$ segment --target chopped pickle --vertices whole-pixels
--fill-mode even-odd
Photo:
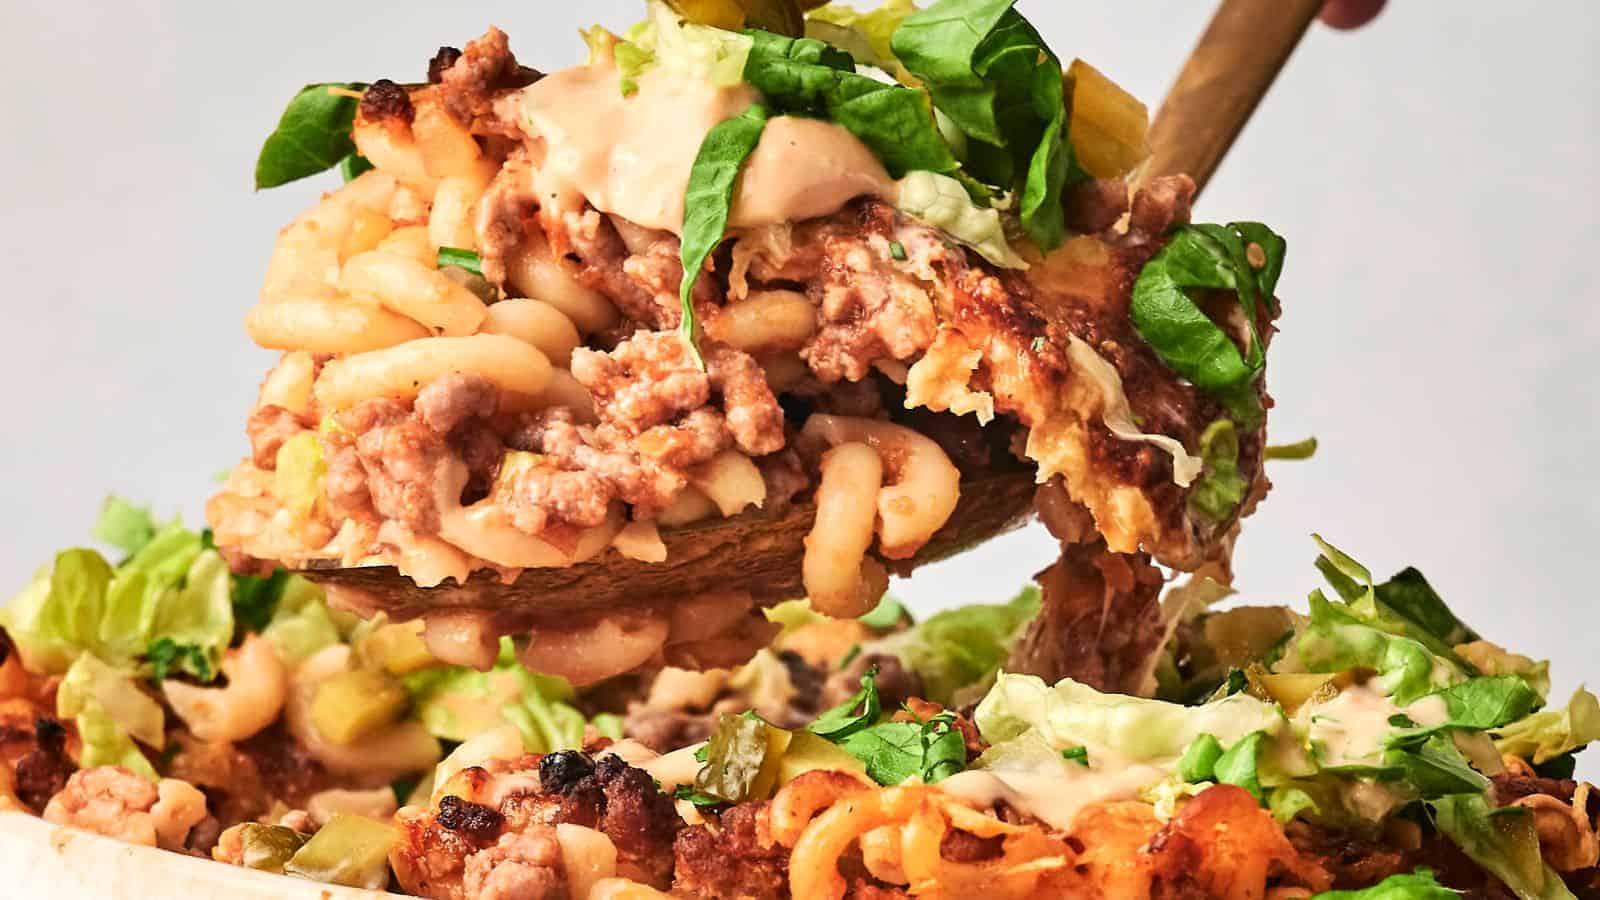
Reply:
[[[1295,626],[1289,609],[1282,607],[1238,607],[1208,615],[1203,620],[1204,643],[1213,650],[1218,664],[1225,668],[1243,668],[1253,661],[1264,658],[1278,641]]]
[[[308,840],[307,836],[287,827],[254,823],[246,823],[240,827],[241,865],[248,868],[282,874],[287,864]]]
[[[1132,171],[1148,157],[1150,152],[1147,140],[1148,112],[1143,104],[1096,69],[1079,59],[1074,59],[1066,73],[1071,98],[1069,136],[1079,165],[1092,176],[1099,178],[1120,178]]]
[[[410,622],[381,625],[362,638],[354,648],[358,658],[368,668],[381,669],[395,675],[404,675],[438,664],[438,660],[429,652],[421,635],[423,622],[419,619]]]
[[[706,25],[732,31],[740,31],[747,27],[760,29],[793,37],[803,34],[803,17],[800,4],[792,0],[667,0],[668,6],[687,21],[695,24]]]
[[[298,850],[284,867],[285,873],[320,882],[370,890],[380,890],[388,885],[390,872],[388,856],[396,837],[394,829],[387,823],[359,816],[341,814],[335,816]]]
[[[1263,673],[1251,676],[1253,682],[1259,684],[1268,697],[1282,706],[1286,714],[1292,715],[1305,703],[1328,701],[1340,691],[1341,681],[1349,681],[1337,675],[1292,673],[1278,674]]]
[[[293,436],[279,448],[276,456],[273,492],[296,521],[304,521],[309,518],[321,499],[323,479],[327,469],[321,445],[316,432],[306,431]]]
[[[781,760],[794,737],[792,733],[771,725],[756,717],[724,714],[707,745],[707,759],[695,779],[695,787],[702,792],[735,803],[770,798],[779,778]]]
[[[355,670],[332,675],[316,686],[311,708],[312,721],[319,733],[334,744],[350,745],[399,720],[405,710],[408,698],[404,688],[391,677],[381,672],[370,670]]]
[[[778,785],[787,784],[806,772],[817,770],[838,770],[865,773],[865,765],[861,760],[824,738],[806,731],[799,731],[794,734],[779,762]]]

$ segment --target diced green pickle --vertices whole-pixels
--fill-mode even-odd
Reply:
[[[778,782],[781,761],[794,735],[754,717],[726,714],[721,717],[716,731],[708,742],[706,763],[697,775],[695,785],[701,792],[735,803],[768,798]]]
[[[357,670],[335,674],[317,685],[312,703],[311,712],[313,723],[320,734],[336,744],[350,745],[396,722],[405,711],[408,699],[404,688],[390,676],[374,670]]]
[[[405,675],[438,664],[438,660],[429,652],[421,635],[421,621],[382,625],[363,638],[356,647],[357,656],[369,668],[381,669],[395,675]]]
[[[397,835],[389,824],[360,816],[336,815],[296,852],[283,869],[288,874],[324,883],[377,891],[387,886],[390,873],[388,857]]]
[[[793,0],[667,0],[668,5],[688,22],[735,31],[750,27],[790,36],[800,36],[803,32],[804,22],[800,4]]]
[[[242,853],[241,865],[248,868],[282,874],[286,865],[307,841],[308,837],[287,827],[252,823],[242,825],[239,834]]]

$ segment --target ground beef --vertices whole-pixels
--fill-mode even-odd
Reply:
[[[705,406],[710,400],[710,378],[691,359],[683,341],[676,333],[639,331],[608,353],[580,348],[573,353],[571,369],[573,376],[590,391],[602,421],[635,434],[672,421],[690,411]]]
[[[15,770],[15,789],[17,798],[33,810],[42,810],[51,797],[63,789],[75,767],[66,750],[66,728],[54,719],[41,717],[35,721],[31,737],[33,746],[17,760]]]
[[[974,863],[996,858],[1003,853],[1004,835],[999,835],[989,838],[982,838],[967,832],[952,828],[946,832],[941,841],[940,854],[945,859],[960,863]]]
[[[460,459],[470,471],[466,492],[483,495],[505,450],[487,424],[497,409],[498,391],[482,377],[452,373],[425,386],[410,409],[396,400],[369,400],[337,416],[339,427],[326,435],[328,474],[325,489],[333,512],[338,516],[366,515],[369,508],[384,518],[396,520],[417,533],[437,533],[440,522],[436,491],[447,464]]]
[[[1333,888],[1343,890],[1353,890],[1377,884],[1392,875],[1412,870],[1416,864],[1406,853],[1389,845],[1355,836],[1345,832],[1327,829],[1300,820],[1286,826],[1286,833],[1291,842],[1300,853],[1316,861],[1333,879]]]
[[[1103,691],[1140,694],[1151,656],[1158,649],[1163,632],[1159,599],[1164,579],[1145,554],[1117,554],[1108,552],[1098,539],[1091,543],[1066,546],[1059,561],[1036,577],[1042,587],[1040,612],[1013,649],[1006,669],[1038,675],[1050,683],[1069,677]]]
[[[760,839],[759,820],[767,807],[767,803],[750,803],[732,807],[722,814],[716,828],[705,825],[686,828],[680,832],[674,844],[675,874],[673,888],[675,893],[705,900],[765,900],[788,897],[788,850]]]
[[[819,310],[820,327],[800,352],[816,377],[827,383],[865,379],[877,359],[908,360],[932,345],[938,323],[934,306],[923,284],[894,259],[888,248],[896,214],[885,204],[869,201],[855,207],[853,216],[842,215],[796,228],[794,245],[805,249],[767,271],[772,262],[753,267],[754,275],[801,276]],[[820,252],[820,259],[808,259],[808,249]]]
[[[470,124],[492,115],[494,94],[498,91],[509,87],[519,79],[519,67],[510,49],[508,36],[500,29],[491,27],[484,35],[469,43],[449,67],[440,71],[439,86],[446,109],[460,122]]]
[[[256,408],[246,422],[246,431],[251,446],[253,463],[260,469],[275,470],[278,452],[285,443],[306,429],[294,414],[282,407],[274,405],[267,405]]]
[[[1130,197],[1127,183],[1120,179],[1089,179],[1078,183],[1068,188],[1064,195],[1065,223],[1070,230],[1087,234],[1099,233],[1114,226],[1129,209]]]
[[[404,87],[388,79],[379,79],[363,92],[359,108],[359,112],[363,119],[372,122],[395,121],[409,126],[414,120],[415,110],[408,92]]]
[[[471,840],[481,844],[494,840],[504,822],[504,816],[496,810],[485,805],[463,800],[455,796],[446,796],[440,801],[437,819],[440,826],[459,833]]]
[[[1174,225],[1187,223],[1196,189],[1194,182],[1188,175],[1173,175],[1154,178],[1132,198],[1129,235],[1151,239],[1162,237]]]
[[[718,716],[705,712],[653,709],[640,702],[630,706],[624,718],[623,732],[626,737],[637,741],[659,753],[666,753],[707,740],[715,730]]]
[[[622,499],[641,511],[656,511],[668,505],[687,485],[687,475],[637,451],[622,434],[577,424],[569,410],[559,409],[534,417],[510,439],[511,446],[545,455],[544,464],[519,474],[510,501],[519,522],[536,522],[539,516],[580,524],[596,524],[603,520],[605,507],[614,499]],[[688,455],[696,463],[710,458],[717,450]],[[714,411],[700,409],[690,416],[697,422]],[[660,432],[650,437],[663,447],[671,443]],[[584,472],[582,477],[563,476],[565,472]],[[682,440],[673,446],[682,451]]]
[[[720,395],[728,429],[739,449],[752,456],[761,456],[781,450],[785,443],[783,414],[760,366],[748,354],[723,347],[716,347],[707,351],[706,358],[711,388]]]
[[[526,241],[530,223],[538,211],[538,202],[532,182],[533,174],[525,150],[519,148],[513,152],[491,182],[479,204],[475,224],[482,275],[493,285],[505,286],[507,257]]]
[[[466,896],[475,900],[566,900],[569,896],[561,848],[554,829],[549,827],[535,827],[520,833],[505,834],[495,846],[477,852],[467,859],[463,875],[463,888]]]
[[[427,69],[427,81],[431,84],[438,84],[442,82],[444,71],[453,66],[461,57],[462,53],[458,48],[442,45],[430,60]]]

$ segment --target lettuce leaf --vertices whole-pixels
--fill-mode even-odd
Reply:
[[[903,20],[917,9],[912,0],[888,0],[869,12],[861,12],[846,4],[830,3],[806,13],[806,37],[826,42],[845,50],[859,63],[880,68],[904,80],[911,76],[894,56],[891,44],[892,36]]]
[[[1524,758],[1537,765],[1582,748],[1593,741],[1600,740],[1600,699],[1584,688],[1579,686],[1565,707],[1540,711],[1498,729],[1493,734],[1496,747],[1500,752]]]
[[[1522,900],[1566,900],[1573,897],[1558,874],[1543,861],[1538,837],[1531,812],[1519,807],[1491,809],[1482,794],[1462,794],[1438,798],[1428,804],[1435,826],[1475,862],[1496,876]]]
[[[1172,456],[1173,482],[1181,487],[1188,487],[1202,472],[1204,463],[1201,458],[1188,453],[1183,443],[1165,434],[1141,432],[1137,425],[1119,373],[1112,364],[1079,337],[1069,333],[1068,356],[1078,371],[1096,383],[1103,396],[1102,422],[1119,440],[1148,443]]]
[[[100,765],[122,765],[155,780],[154,769],[131,739],[135,739],[159,751],[165,745],[164,712],[161,704],[141,690],[129,673],[111,667],[86,651],[68,668],[57,691],[56,712],[59,717],[74,719],[83,743],[80,765],[85,768]]]
[[[1342,891],[1327,891],[1316,895],[1312,900],[1452,900],[1460,896],[1460,892],[1445,887],[1439,884],[1429,869],[1421,868],[1412,873],[1393,875],[1376,885],[1365,889]]]
[[[950,176],[928,171],[913,171],[900,180],[896,206],[904,213],[942,231],[957,242],[967,246],[995,265],[1003,268],[1026,269],[1029,264],[1012,249],[1006,238],[998,209],[975,204],[962,183]]]
[[[946,705],[959,690],[985,682],[996,673],[1025,627],[1038,613],[1040,606],[1039,588],[1029,585],[1006,604],[966,606],[936,614],[903,632],[887,637],[872,648],[876,652],[891,653],[923,680],[925,699]]]
[[[130,546],[142,542],[127,560],[115,569],[94,549],[74,548],[59,553],[50,567],[39,573],[13,601],[0,610],[0,621],[15,642],[28,669],[47,674],[63,674],[83,652],[92,653],[108,665],[129,670],[137,668],[151,644],[161,639],[198,648],[213,669],[234,634],[228,570],[219,553],[204,548],[201,536],[175,522],[151,532],[146,540],[136,521],[140,513],[118,500],[100,529]]]
[[[442,666],[425,669],[401,678],[412,698],[413,717],[435,736],[445,740],[461,742],[508,723],[515,726],[522,735],[526,752],[544,753],[581,747],[587,722],[582,713],[565,701],[572,699],[572,690],[564,680],[536,674],[517,661],[510,639],[502,639],[502,651],[494,667],[487,673],[463,666]]]
[[[281,594],[274,603],[270,619],[259,632],[272,643],[279,657],[291,671],[313,654],[340,641],[340,634],[327,607],[323,590],[306,579],[284,573]]]
[[[1524,680],[1515,676],[1477,677],[1429,695],[1443,704],[1446,718],[1435,726],[1403,728],[1388,737],[1387,742],[1392,746],[1416,743],[1447,731],[1485,731],[1524,719],[1537,707],[1540,698]]]
[[[996,745],[1034,732],[1056,751],[1086,745],[1091,762],[1104,752],[1134,762],[1175,763],[1200,736],[1208,734],[1225,746],[1234,746],[1256,731],[1272,737],[1283,732],[1286,721],[1278,707],[1242,693],[1194,707],[1118,694],[1106,694],[1067,678],[1050,688],[1038,677],[1002,673],[975,712],[974,720],[984,738]]]
[[[116,495],[109,495],[103,503],[100,514],[91,530],[92,535],[97,539],[121,550],[128,555],[135,554],[151,541],[156,532],[156,525],[149,508],[139,507]]]
[[[1223,418],[1212,422],[1200,436],[1198,450],[1205,467],[1204,473],[1194,484],[1188,500],[1189,509],[1211,523],[1222,523],[1242,504],[1250,484],[1241,474],[1238,467],[1239,446],[1236,428],[1231,420]]]
[[[637,90],[637,77],[659,65],[720,87],[735,85],[740,82],[752,41],[745,35],[706,25],[691,23],[678,16],[665,2],[651,0],[647,19],[629,29],[621,40],[597,27],[584,33],[591,50],[591,63],[598,54],[597,49],[608,45],[621,75],[620,89],[626,97]]]
[[[1299,663],[1312,673],[1335,673],[1357,668],[1367,668],[1378,672],[1385,692],[1401,706],[1452,684],[1457,675],[1446,663],[1417,641],[1386,631],[1355,615],[1345,606],[1329,602],[1319,590],[1310,596],[1311,612],[1309,622],[1295,639],[1294,648]]]

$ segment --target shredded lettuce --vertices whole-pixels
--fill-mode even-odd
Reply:
[[[1592,692],[1579,686],[1565,707],[1540,711],[1500,728],[1494,732],[1495,745],[1500,752],[1524,758],[1538,765],[1579,749],[1600,738],[1600,702]]]
[[[1205,466],[1204,474],[1195,482],[1189,496],[1188,503],[1190,509],[1209,522],[1220,523],[1228,519],[1239,507],[1248,492],[1249,484],[1238,469],[1239,446],[1237,432],[1232,420],[1223,418],[1212,422],[1201,435],[1198,449]]]
[[[962,183],[950,176],[928,171],[913,171],[899,181],[897,208],[906,214],[944,232],[956,241],[972,249],[991,263],[1003,268],[1026,269],[1029,264],[1012,249],[1006,238],[998,209],[976,205]]]
[[[1057,750],[1086,745],[1091,761],[1102,750],[1135,762],[1174,764],[1198,737],[1208,734],[1225,746],[1235,745],[1256,731],[1275,736],[1285,731],[1286,720],[1276,706],[1242,693],[1193,707],[1162,701],[1100,692],[1068,678],[1051,687],[1035,676],[1002,673],[975,712],[974,720],[984,738],[994,745],[1014,740],[1032,731]]]
[[[262,636],[272,643],[280,659],[291,670],[315,653],[340,641],[340,633],[333,620],[322,589],[304,578],[289,575],[284,582],[270,620],[261,631]]]
[[[92,535],[97,539],[120,550],[131,556],[140,550],[152,540],[158,529],[149,508],[137,506],[116,495],[109,495],[103,503],[100,514],[91,530]]]
[[[1075,367],[1099,386],[1103,397],[1102,419],[1107,428],[1120,440],[1148,443],[1168,453],[1173,458],[1173,481],[1181,487],[1188,487],[1201,474],[1204,464],[1201,458],[1189,454],[1181,442],[1166,435],[1145,433],[1138,429],[1119,374],[1116,369],[1087,343],[1075,335],[1069,334],[1068,355]]]
[[[1456,675],[1448,665],[1419,642],[1384,630],[1357,616],[1347,606],[1330,602],[1319,590],[1310,595],[1311,613],[1309,622],[1293,643],[1297,658],[1309,673],[1331,673],[1366,667],[1378,672],[1385,692],[1398,704],[1404,705],[1453,683]]]
[[[923,683],[925,699],[947,705],[959,692],[983,685],[996,673],[1025,627],[1038,613],[1040,606],[1039,588],[1029,585],[1005,605],[971,605],[939,613],[905,631],[889,636],[872,647],[873,651],[890,653],[919,675]]]
[[[67,670],[57,691],[56,712],[59,717],[74,719],[83,742],[81,765],[86,768],[96,765],[122,765],[153,778],[154,770],[132,739],[159,751],[165,745],[164,712],[160,703],[142,691],[127,672],[109,666],[90,653],[84,652]]]
[[[234,634],[228,570],[220,555],[203,547],[201,535],[174,522],[153,533],[123,564],[114,569],[97,551],[80,548],[62,551],[48,569],[41,571],[13,601],[0,610],[0,621],[19,648],[26,667],[45,674],[62,674],[85,651],[110,665],[130,670],[136,668],[152,643],[162,639],[199,648],[213,668]],[[123,522],[107,530],[123,539],[131,535],[127,510],[113,514]]]
[[[582,713],[565,701],[572,699],[572,690],[564,680],[534,673],[517,661],[510,640],[503,638],[501,656],[488,673],[461,666],[440,666],[419,671],[401,678],[412,698],[413,717],[435,736],[445,740],[463,742],[507,723],[515,726],[522,735],[526,752],[543,753],[582,747],[586,720]]]
[[[861,12],[845,4],[831,3],[806,13],[806,36],[844,49],[859,63],[883,69],[902,80],[913,79],[894,55],[891,45],[892,36],[903,20],[917,9],[912,0],[888,0],[869,12]]]
[[[637,91],[637,79],[645,72],[659,65],[680,71],[719,87],[740,84],[752,42],[750,38],[739,33],[684,21],[664,2],[651,0],[647,19],[631,28],[619,39],[598,27],[583,33],[591,51],[591,63],[609,49],[621,74],[620,89],[625,96]]]
[[[1496,876],[1522,900],[1566,900],[1573,897],[1558,874],[1543,861],[1539,840],[1530,811],[1519,807],[1492,809],[1482,794],[1461,794],[1438,798],[1428,804],[1435,825],[1471,859]]]

